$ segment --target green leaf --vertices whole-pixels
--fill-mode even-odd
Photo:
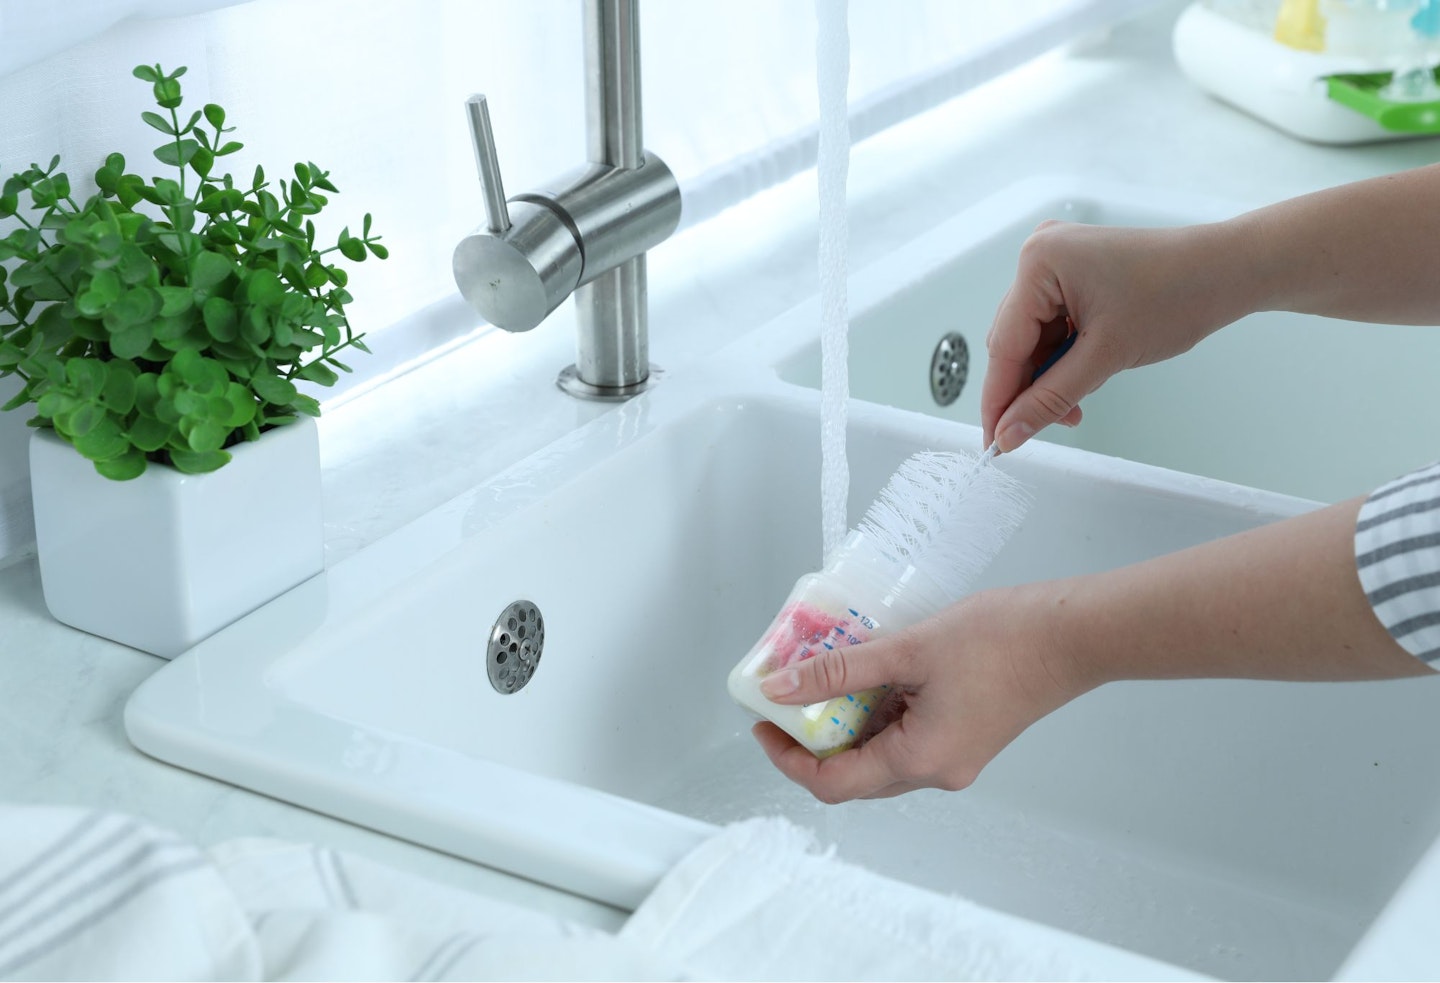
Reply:
[[[87,288],[76,299],[77,308],[81,314],[92,317],[99,316],[120,297],[122,286],[119,275],[112,269],[105,269],[96,274]]]
[[[152,90],[157,104],[162,108],[171,109],[178,108],[183,101],[180,84],[172,78],[162,78],[154,83]]]
[[[229,429],[219,421],[205,418],[201,418],[197,420],[181,419],[180,432],[185,438],[190,450],[200,453],[208,453],[220,450],[229,434]]]
[[[182,167],[188,164],[201,149],[197,141],[190,138],[186,138],[173,143],[163,144],[153,152],[155,157],[163,163],[173,166]]]
[[[95,462],[94,466],[97,472],[108,479],[119,481],[131,480],[140,476],[146,470],[147,462],[145,455],[139,449],[133,449],[117,457],[109,460]]]
[[[204,357],[200,353],[193,351],[185,351],[177,354],[171,361],[166,374],[162,375],[160,391],[164,394],[167,390],[164,384],[167,380],[165,376],[171,376],[171,381],[178,380],[188,385],[193,385],[202,382],[204,377],[203,372]]]
[[[272,332],[270,319],[265,309],[258,306],[253,306],[249,308],[247,316],[242,319],[241,326],[241,334],[244,340],[255,346],[258,353],[263,350],[258,347],[265,344],[270,340]]]
[[[204,106],[203,111],[205,117],[212,127],[218,131],[222,129],[226,118],[226,112],[220,105],[212,103]]]
[[[251,381],[251,386],[256,395],[267,403],[277,406],[288,406],[298,397],[298,389],[288,380],[274,376],[261,374],[255,376]]]
[[[155,203],[165,205],[174,205],[186,200],[184,195],[179,185],[174,179],[161,178],[154,181],[153,190],[157,199]]]
[[[143,179],[134,174],[126,174],[121,176],[117,184],[115,194],[121,205],[128,209],[132,208],[144,198],[143,191],[146,187]]]
[[[319,417],[321,414],[321,408],[319,402],[314,398],[300,393],[292,402],[292,406],[301,413],[313,417]]]
[[[118,331],[143,322],[150,322],[159,312],[162,306],[160,296],[156,290],[142,286],[137,286],[124,291],[120,296],[106,311],[104,315],[106,327],[112,331]]]
[[[159,313],[160,317],[171,317],[186,312],[193,306],[194,296],[190,288],[175,286],[162,286],[156,288],[161,300],[161,307]]]
[[[39,416],[49,419],[71,412],[79,405],[79,401],[70,395],[54,391],[49,391],[40,396],[36,403],[36,411]]]
[[[33,323],[43,340],[43,344],[48,350],[57,351],[69,342],[76,334],[76,325],[72,320],[64,316],[63,305],[53,304],[43,310]]]
[[[139,375],[135,381],[136,394],[135,399],[135,405],[141,414],[154,418],[156,405],[159,399],[157,382],[159,378],[158,374],[146,372]]]
[[[317,289],[325,285],[329,279],[328,274],[324,266],[319,264],[312,264],[305,268],[304,281],[305,286],[311,289]]]
[[[0,407],[0,411],[10,411],[25,405],[31,401],[31,395],[28,385]]]
[[[192,156],[190,162],[191,166],[196,173],[203,178],[208,177],[213,167],[216,153],[201,146]]]
[[[207,410],[207,401],[201,394],[189,389],[181,389],[174,395],[174,406],[181,416],[181,426],[183,431],[187,425],[193,425],[195,417],[203,415]]]
[[[158,81],[160,76],[155,67],[145,65],[135,66],[132,72],[133,76],[143,81],[154,83]]]
[[[237,312],[232,302],[220,296],[212,296],[205,301],[202,310],[203,318],[207,331],[214,340],[221,342],[235,341],[239,334]]]
[[[301,379],[326,387],[333,386],[338,380],[338,375],[328,366],[321,362],[313,362],[304,366],[298,374]]]
[[[344,257],[356,262],[364,261],[366,254],[365,246],[363,242],[350,236],[347,228],[343,230],[337,243],[339,250]]]
[[[277,274],[267,269],[259,269],[253,271],[245,281],[246,298],[250,303],[266,307],[277,306],[283,301],[286,291]]]
[[[201,342],[193,337],[201,332],[191,330],[194,323],[193,317],[181,315],[167,317],[160,317],[154,322],[153,331],[154,340],[169,351],[177,352],[188,347],[194,347]]]
[[[176,434],[176,427],[162,422],[150,416],[141,415],[129,427],[127,435],[131,443],[138,449],[147,453],[153,453],[166,445]]]
[[[190,284],[193,289],[201,291],[209,290],[223,282],[234,270],[233,264],[221,254],[213,252],[201,252],[193,258],[190,271]]]
[[[127,416],[135,406],[136,398],[136,382],[139,371],[132,362],[121,360],[112,360],[105,363],[106,377],[102,398],[107,408],[118,416]]]
[[[23,360],[24,354],[22,350],[11,342],[0,339],[0,371],[13,368]]]
[[[91,400],[97,398],[105,386],[108,374],[104,363],[97,359],[87,358],[72,358],[67,361],[65,368],[67,381],[82,400]]]
[[[389,255],[388,248],[376,242],[367,241],[366,244],[372,254],[377,258],[383,260],[388,259]]]
[[[219,147],[215,152],[216,156],[224,156],[232,154],[242,149],[244,144],[238,141],[227,141],[224,145]]]
[[[165,134],[174,136],[175,132],[170,121],[159,114],[152,111],[146,111],[141,113],[142,120],[155,129]]]
[[[97,403],[87,402],[80,405],[69,415],[65,429],[72,438],[83,437],[93,432],[107,417],[105,409]]]
[[[154,341],[153,322],[146,320],[141,320],[125,327],[111,335],[110,346],[112,354],[121,359],[135,359],[141,357]]]
[[[182,473],[199,474],[213,472],[223,466],[231,460],[231,455],[222,449],[202,453],[174,448],[172,444],[170,451],[171,464]]]
[[[177,427],[182,416],[171,400],[163,396],[156,402],[154,415],[155,419],[172,427]]]
[[[93,461],[107,461],[118,457],[130,450],[130,444],[115,421],[107,417],[93,429],[81,436],[76,436],[72,442],[77,450],[85,457]]]
[[[147,281],[155,271],[155,265],[140,247],[127,242],[119,249],[119,257],[116,269],[122,280],[132,286]]]
[[[258,411],[256,399],[249,389],[240,383],[233,382],[227,387],[226,398],[231,409],[224,421],[229,428],[236,429],[244,427],[254,419]]]

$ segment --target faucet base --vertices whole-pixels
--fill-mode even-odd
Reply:
[[[592,401],[613,402],[625,401],[651,388],[664,377],[664,370],[651,363],[646,378],[630,385],[615,387],[598,387],[582,380],[575,365],[571,365],[562,370],[556,381],[557,386],[571,396]]]

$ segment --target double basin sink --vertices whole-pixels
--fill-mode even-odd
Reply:
[[[168,762],[374,829],[622,907],[634,907],[676,861],[727,821],[778,812],[837,843],[840,856],[899,878],[1204,976],[1326,979],[1335,974],[1440,830],[1440,785],[1429,762],[1440,741],[1440,688],[1428,681],[1311,685],[1226,681],[1110,684],[1039,722],[998,757],[969,790],[823,807],[771,769],[725,691],[725,674],[763,631],[796,577],[820,564],[817,307],[812,301],[742,338],[703,365],[675,367],[662,386],[606,413],[232,625],[154,674],[128,703],[125,726],[137,747]],[[1326,357],[1316,334],[1345,343],[1344,324],[1268,314],[1211,339],[1232,347],[1119,378],[1087,405],[1086,423],[1061,443],[1039,439],[1000,461],[1034,493],[1031,515],[985,575],[982,587],[1109,569],[1298,513],[1411,468],[1432,413],[1407,415],[1402,382],[1349,403],[1340,383],[1359,389],[1358,336]],[[1126,225],[1220,217],[1229,204],[1057,180],[1019,185],[852,277],[852,393],[848,437],[853,523],[903,459],[917,450],[975,449],[984,334],[1024,236],[1045,216]],[[959,398],[941,407],[933,398],[929,372],[936,341],[954,331],[968,339],[971,361]],[[508,693],[491,685],[497,650],[515,669],[522,647],[528,683]],[[1298,411],[1282,389],[1302,375],[1327,397]],[[1259,380],[1270,409],[1235,406],[1247,381]],[[1422,420],[1406,433],[1357,444],[1397,419]],[[1263,411],[1269,436],[1235,421]]]

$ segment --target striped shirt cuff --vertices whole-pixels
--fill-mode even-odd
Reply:
[[[1356,560],[1360,581],[1371,607],[1391,636],[1410,653],[1427,662],[1440,661],[1440,461],[1380,487],[1367,498],[1358,515],[1355,536]]]

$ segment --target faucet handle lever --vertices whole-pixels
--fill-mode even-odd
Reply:
[[[478,94],[468,97],[466,106],[479,176],[481,181],[488,228],[491,233],[499,236],[509,230],[511,223],[500,174],[497,152],[485,95]]]

